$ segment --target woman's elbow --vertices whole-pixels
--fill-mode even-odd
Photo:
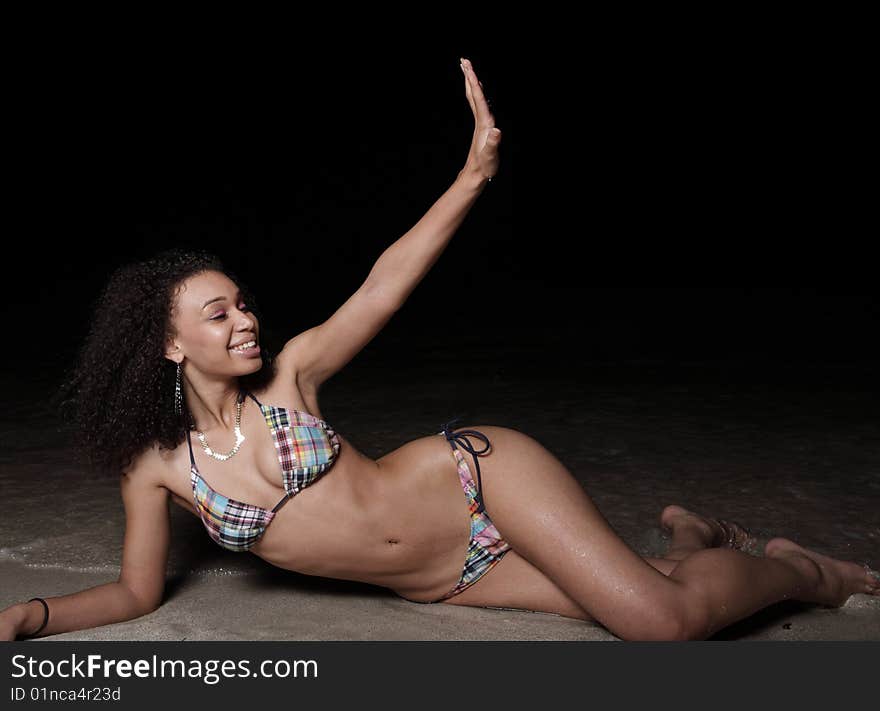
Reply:
[[[154,612],[163,604],[164,598],[164,590],[159,592],[153,591],[139,591],[123,584],[129,594],[129,607],[131,618],[140,617]]]

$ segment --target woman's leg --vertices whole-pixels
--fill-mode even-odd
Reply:
[[[740,549],[755,541],[749,532],[734,522],[702,516],[677,505],[668,505],[662,512],[660,518],[661,527],[671,533],[672,539],[668,550],[663,558],[643,557],[651,566],[668,576],[682,560],[694,552],[713,547],[726,547]]]
[[[538,569],[591,616],[621,639],[705,639],[723,628],[771,604],[788,598],[828,605],[841,605],[852,593],[875,591],[873,578],[860,566],[821,556],[780,538],[769,543],[762,558],[728,548],[695,549],[665,575],[633,551],[613,530],[579,484],[557,458],[535,440],[516,430],[489,426],[475,426],[490,438],[493,451],[481,458],[483,494],[489,515],[512,549]],[[501,564],[488,577],[504,574]],[[466,603],[492,605],[491,600]]]

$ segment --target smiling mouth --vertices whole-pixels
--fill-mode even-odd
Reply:
[[[258,347],[255,340],[252,340],[245,343],[239,345],[235,347],[227,349],[233,352],[242,353],[246,353],[254,350]]]

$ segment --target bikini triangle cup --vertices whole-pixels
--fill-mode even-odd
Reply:
[[[281,467],[285,496],[270,510],[222,495],[212,487],[199,472],[195,462],[189,431],[187,431],[191,463],[191,481],[196,508],[211,538],[222,547],[235,551],[246,551],[256,543],[274,517],[278,509],[289,499],[320,478],[335,462],[341,447],[338,435],[325,421],[304,411],[270,405],[264,405],[251,393],[247,393],[258,405],[271,431]]]

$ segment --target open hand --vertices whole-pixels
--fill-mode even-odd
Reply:
[[[499,162],[498,149],[501,138],[501,130],[495,127],[494,118],[482,90],[482,84],[478,79],[469,60],[461,57],[461,67],[464,74],[466,95],[475,119],[475,128],[464,172],[472,174],[482,180],[490,180],[497,173]]]

